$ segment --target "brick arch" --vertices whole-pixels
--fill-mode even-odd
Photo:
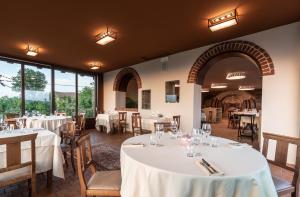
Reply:
[[[126,92],[127,85],[130,79],[134,78],[137,84],[138,89],[139,88],[142,88],[142,85],[140,77],[136,70],[132,68],[128,67],[121,70],[117,75],[114,82],[113,90],[116,91],[121,91]]]
[[[211,60],[219,56],[229,54],[231,53],[240,54],[243,56],[246,56],[252,59],[256,63],[259,68],[261,72],[262,76],[273,75],[274,73],[274,67],[272,59],[269,55],[264,49],[253,43],[248,41],[234,40],[236,41],[229,41],[218,44],[210,48],[200,55],[195,62],[190,70],[187,82],[192,83],[201,84],[198,79],[201,72]]]

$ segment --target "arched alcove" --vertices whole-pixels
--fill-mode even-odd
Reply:
[[[118,110],[122,110],[137,109],[138,107],[138,89],[142,87],[141,79],[140,79],[139,75],[135,69],[131,68],[123,68],[117,75],[114,82],[114,85],[113,89],[116,93],[116,109]]]
[[[202,85],[203,79],[206,73],[210,66],[214,64],[214,61],[218,61],[227,57],[237,56],[241,56],[250,59],[256,63],[260,70],[262,76],[273,75],[274,73],[274,66],[271,58],[267,52],[262,48],[252,42],[246,41],[234,40],[236,41],[230,41],[221,43],[216,45],[212,47],[207,50],[197,58],[190,71],[187,82]]]

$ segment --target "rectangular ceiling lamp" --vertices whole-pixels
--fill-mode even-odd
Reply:
[[[227,83],[212,83],[211,86],[212,89],[218,89],[227,88]]]
[[[246,86],[239,86],[239,90],[242,91],[248,91],[255,90],[255,87],[253,85],[250,85]]]
[[[26,54],[29,56],[36,56],[38,53],[38,49],[39,48],[35,47],[28,45],[26,49]]]
[[[116,40],[116,33],[111,31],[107,31],[106,33],[97,35],[97,41],[96,43],[101,45],[105,45],[115,40]]]
[[[208,25],[211,31],[213,31],[213,32],[218,30],[232,26],[237,24],[237,18],[236,9],[235,9],[228,12],[222,14],[213,18],[208,19]]]

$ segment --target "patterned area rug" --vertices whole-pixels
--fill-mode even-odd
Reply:
[[[98,166],[97,165],[98,170],[119,170],[120,168],[120,149],[115,147],[110,146],[107,144],[97,143],[99,144],[96,144],[92,145],[93,157]]]

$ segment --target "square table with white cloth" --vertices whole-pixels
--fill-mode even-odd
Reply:
[[[38,133],[37,137],[35,141],[36,159],[36,173],[40,173],[52,171],[53,175],[60,178],[64,178],[64,174],[63,167],[64,160],[62,152],[60,146],[60,137],[54,133],[48,130],[42,129],[24,129],[22,130],[0,131],[0,138],[12,137],[25,135],[27,134]],[[21,157],[22,163],[30,161],[31,153],[31,144],[28,140],[28,142],[21,142]],[[6,167],[6,145],[0,145],[0,168]],[[2,176],[9,176],[13,171],[10,172],[0,173],[0,180]]]
[[[106,132],[109,133],[110,133],[112,128],[113,128],[113,123],[116,122],[117,122],[118,118],[118,114],[110,114],[106,113],[104,114],[98,114],[96,118],[96,122],[95,126],[98,131],[100,131],[100,126],[104,126],[106,128]]]
[[[148,117],[146,118],[142,118],[141,122],[142,126],[143,129],[151,131],[153,133],[155,132],[154,123],[159,122],[169,122],[173,119],[166,117]]]

